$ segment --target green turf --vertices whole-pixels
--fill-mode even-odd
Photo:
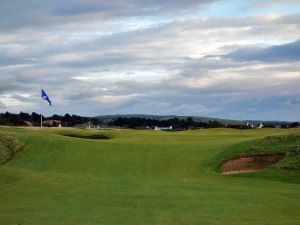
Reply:
[[[26,129],[0,128],[0,132],[17,137],[24,147],[11,160],[0,166],[0,224],[7,225],[93,225],[145,225],[261,225],[300,225],[300,171],[296,169],[288,169],[276,167],[250,174],[226,175],[219,174],[216,170],[220,162],[238,153],[249,150],[258,143],[260,138],[272,135],[282,135],[292,133],[300,134],[300,129],[264,129],[248,130],[216,129],[175,132],[137,131],[130,130],[114,131],[90,131],[71,129]],[[99,134],[111,137],[107,140],[95,140],[64,136],[62,135],[75,135],[82,137]]]

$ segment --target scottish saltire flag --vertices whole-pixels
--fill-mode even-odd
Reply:
[[[41,88],[41,93],[42,99],[47,100],[45,101],[49,101],[48,102],[51,107],[52,104],[48,96],[44,90],[42,89]]]

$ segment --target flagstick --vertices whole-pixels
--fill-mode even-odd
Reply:
[[[42,84],[41,87],[41,91],[40,89],[41,99],[41,103],[40,101],[41,107],[41,121],[40,124],[41,122],[40,126],[42,127],[43,126],[42,123],[43,122],[42,115]]]

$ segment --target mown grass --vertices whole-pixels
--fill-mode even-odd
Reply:
[[[258,173],[238,175],[223,175],[217,172],[218,163],[227,158],[246,150],[262,138],[272,135],[300,134],[300,130],[267,129],[251,130],[214,129],[198,131],[170,132],[140,131],[127,130],[119,131],[92,131],[72,129],[16,129],[2,128],[1,132],[14,134],[25,146],[11,160],[0,167],[0,224],[29,224],[57,225],[80,224],[85,225],[100,224],[141,225],[146,224],[177,225],[214,225],[225,224],[252,225],[299,224],[300,218],[300,185],[297,181],[299,174],[297,169],[272,168]],[[107,140],[90,140],[63,136],[67,134],[74,134],[85,136],[100,134],[111,138]],[[287,175],[286,171],[293,171],[295,176]]]

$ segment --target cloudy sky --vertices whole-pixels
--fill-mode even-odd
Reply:
[[[0,0],[0,112],[39,111],[40,98],[39,97],[41,83],[54,104],[51,108],[44,103],[45,114],[78,114],[88,116],[107,114],[130,114],[137,113],[154,114],[193,115],[240,119],[300,120],[300,0],[250,0],[246,1],[232,0],[73,0],[66,1],[55,0]]]

